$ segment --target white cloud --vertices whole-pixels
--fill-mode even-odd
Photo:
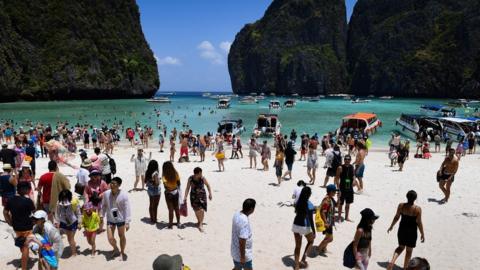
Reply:
[[[228,55],[228,54],[230,50],[230,48],[232,44],[230,41],[224,41],[220,43],[219,47]]]
[[[200,56],[205,59],[209,61],[213,64],[215,64],[219,65],[224,63],[224,58],[212,44],[211,42],[207,41],[202,41],[197,47],[197,48],[200,52]]]
[[[159,59],[155,54],[154,56],[157,61],[158,65],[171,65],[178,66],[182,64],[180,60],[180,59],[174,57],[168,56]]]

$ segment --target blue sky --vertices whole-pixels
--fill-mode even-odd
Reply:
[[[185,91],[230,91],[231,87],[227,64],[228,49],[236,34],[246,24],[260,19],[272,0],[141,0],[137,0],[140,10],[142,27],[147,40],[155,55],[159,68],[161,85],[160,92]],[[346,0],[347,8],[347,16],[349,18],[356,0]]]

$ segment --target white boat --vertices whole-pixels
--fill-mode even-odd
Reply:
[[[422,105],[420,108],[420,112],[422,115],[436,117],[455,117],[456,115],[456,110],[452,108],[443,105],[435,104],[425,104],[427,105]]]
[[[262,92],[260,95],[256,96],[256,99],[259,100],[264,100],[265,98],[265,96]]]
[[[295,107],[296,105],[296,100],[294,99],[287,99],[284,103],[284,107],[289,108]]]
[[[293,92],[292,97],[298,98],[299,96],[299,94],[298,93],[294,93]]]
[[[255,137],[268,136],[274,136],[281,133],[280,132],[281,125],[277,115],[275,114],[260,114],[257,119],[257,122],[254,127],[253,133]]]
[[[226,98],[220,98],[218,101],[218,103],[217,108],[220,109],[226,109],[230,108],[230,99]]]
[[[389,100],[395,98],[392,96],[382,96],[378,98],[384,100]]]
[[[368,134],[372,134],[376,132],[378,128],[382,126],[382,122],[378,119],[376,114],[359,112],[360,113],[351,114],[346,116],[342,119],[342,123],[339,129],[340,133],[344,134],[348,134],[353,132],[356,130],[367,133]]]
[[[210,97],[211,95],[211,93],[207,92],[205,93],[204,94],[203,92],[202,97]]]
[[[402,127],[402,131],[405,132],[407,131],[412,133],[416,136],[414,138],[422,131],[426,131],[427,133],[432,134],[435,132],[439,132],[442,133],[443,127],[442,123],[440,122],[439,118],[435,117],[431,117],[420,115],[405,114],[401,114],[401,115],[396,121],[395,125],[398,125]]]
[[[167,97],[157,96],[159,97],[153,97],[149,99],[146,100],[146,102],[155,103],[171,103],[170,99]]]
[[[372,100],[367,99],[355,98],[356,99],[352,99],[351,102],[352,103],[368,103]]]
[[[321,97],[322,96],[313,96],[315,97],[310,97],[309,100],[311,102],[316,102],[320,101]]]
[[[269,109],[279,109],[281,108],[281,104],[279,100],[271,100],[269,103]]]
[[[251,96],[246,96],[242,98],[239,102],[239,104],[244,104],[242,105],[250,104],[254,104],[258,103],[257,99],[255,97]]]
[[[446,117],[444,117],[439,118],[439,119],[442,124],[444,133],[448,134],[449,138],[454,140],[459,141],[463,138],[466,138],[466,135],[470,132],[475,129],[475,125],[476,125],[475,121],[470,120],[462,118]]]
[[[245,132],[245,127],[243,126],[243,122],[240,118],[239,120],[221,120],[218,124],[217,132],[221,134],[234,135],[241,134],[244,130]]]

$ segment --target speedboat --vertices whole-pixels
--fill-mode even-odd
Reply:
[[[459,141],[463,138],[465,138],[468,133],[475,130],[476,126],[476,122],[471,120],[467,118],[442,117],[441,117],[439,120],[442,124],[444,133],[448,134],[448,135],[451,139]]]
[[[257,119],[257,122],[254,127],[253,133],[255,137],[268,136],[274,136],[281,133],[280,132],[281,125],[277,115],[275,114],[260,114]]]
[[[356,98],[352,100],[351,99],[351,103],[368,103],[372,100],[366,99]]]
[[[316,102],[320,101],[321,97],[322,96],[313,96],[315,97],[310,97],[309,101],[312,102]]]
[[[240,118],[239,120],[222,120],[218,123],[218,127],[217,132],[221,134],[234,135],[241,134],[244,130],[245,132],[245,127],[243,126],[243,122]]]
[[[242,98],[239,102],[239,104],[244,104],[242,105],[250,104],[254,104],[258,103],[257,99],[255,97],[251,96],[246,96]]]
[[[167,97],[159,96],[155,96],[151,98],[146,100],[146,102],[155,103],[171,103],[170,99]]]
[[[389,100],[395,98],[392,96],[382,96],[378,98],[384,100]]]
[[[421,114],[426,116],[441,117],[455,117],[456,115],[456,110],[452,108],[443,105],[435,104],[425,104],[427,105],[422,105],[420,108],[420,112]]]
[[[295,99],[288,99],[284,102],[284,106],[287,108],[291,108],[295,106],[296,104],[296,103]]]
[[[218,103],[217,108],[220,109],[226,109],[230,108],[230,99],[226,98],[220,98],[218,101]]]
[[[381,127],[382,125],[381,121],[378,119],[376,114],[372,113],[367,113],[360,112],[352,114],[343,117],[341,127],[340,125],[339,131],[344,134],[351,133],[356,130],[363,132],[367,134],[372,134],[376,132],[377,128]]]
[[[439,119],[440,118],[435,117],[431,117],[420,115],[406,114],[402,114],[396,121],[395,125],[399,125],[402,127],[402,131],[408,131],[412,133],[416,136],[422,131],[427,131],[427,133],[432,134],[435,132],[439,132],[441,135],[443,128],[442,124]]]
[[[212,95],[210,94],[212,93],[206,92],[202,94],[202,97],[209,97]]]
[[[269,108],[272,109],[279,109],[281,108],[281,104],[279,100],[271,100],[269,103]]]

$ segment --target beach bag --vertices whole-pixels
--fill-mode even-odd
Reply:
[[[343,265],[348,268],[354,268],[356,264],[355,257],[353,253],[353,242],[351,242],[346,248],[344,252],[343,259]]]
[[[179,211],[181,216],[187,217],[188,215],[188,210],[187,203],[182,203],[180,206],[180,207]]]
[[[114,176],[115,175],[117,171],[116,167],[116,163],[114,159],[112,158],[107,154],[106,155],[109,159],[109,163],[111,172]]]
[[[321,216],[320,208],[318,208],[316,209],[315,220],[315,224],[317,232],[322,232],[326,230],[324,221],[323,220]]]
[[[43,237],[39,234],[35,234],[35,237],[42,243],[42,247],[40,251],[40,253],[42,257],[50,266],[54,268],[58,268],[58,261],[56,257],[54,252],[52,243],[50,243],[48,238],[45,234],[45,238]]]

